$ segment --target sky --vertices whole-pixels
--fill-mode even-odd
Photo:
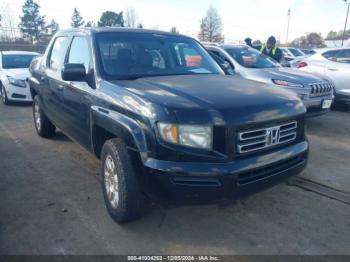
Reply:
[[[212,5],[217,9],[222,19],[223,27],[223,33],[227,42],[236,42],[249,37],[255,40],[259,39],[264,42],[270,35],[274,35],[282,42],[286,42],[287,32],[288,9],[291,8],[291,15],[289,35],[289,41],[308,32],[320,32],[325,37],[330,30],[342,30],[344,26],[347,7],[343,0],[100,0],[96,1],[86,0],[35,0],[41,7],[41,14],[45,15],[47,22],[54,18],[59,24],[61,29],[70,27],[70,18],[74,8],[78,9],[85,21],[98,21],[103,11],[109,10],[117,12],[124,11],[129,7],[133,7],[136,11],[138,22],[142,23],[145,28],[149,28],[169,31],[171,27],[176,26],[180,33],[197,37],[201,18],[205,16],[206,10]],[[8,6],[18,23],[21,10],[24,0],[0,0],[0,6],[2,2]]]

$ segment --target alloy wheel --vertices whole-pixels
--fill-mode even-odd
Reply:
[[[105,187],[108,199],[112,207],[115,208],[118,206],[119,202],[119,181],[114,161],[111,155],[107,155],[105,159],[104,168],[104,177]]]
[[[40,109],[37,103],[37,101],[34,106],[34,112],[35,124],[38,130],[40,131],[41,129],[41,116]]]

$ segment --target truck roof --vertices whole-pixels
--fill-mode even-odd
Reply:
[[[135,33],[140,33],[157,34],[173,36],[177,36],[182,37],[189,38],[193,39],[191,37],[175,33],[157,30],[143,29],[130,28],[118,27],[88,27],[84,28],[74,28],[62,30],[59,31],[58,34],[65,33],[80,33],[78,32],[87,33],[93,33],[114,32],[121,32],[126,33],[124,32]]]

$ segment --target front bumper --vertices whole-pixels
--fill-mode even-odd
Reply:
[[[32,97],[30,91],[29,85],[27,84],[26,83],[26,87],[19,87],[9,84],[11,83],[8,83],[4,84],[8,100],[12,101],[25,102],[32,102]]]
[[[308,142],[304,141],[260,156],[250,156],[238,158],[234,161],[229,163],[205,163],[173,162],[153,159],[149,159],[144,162],[144,167],[150,188],[157,196],[161,196],[173,200],[195,200],[206,201],[212,199],[231,197],[237,196],[264,188],[290,176],[300,173],[305,167],[307,163],[308,153]]]
[[[337,91],[337,93],[335,95],[335,101],[337,102],[350,103],[350,89],[344,89]]]
[[[323,101],[328,100],[332,100],[335,98],[332,96],[326,96],[322,97],[310,98],[303,100],[303,102],[307,110],[306,117],[314,117],[322,115],[327,113],[331,110],[329,109],[331,108],[325,109],[322,108]]]

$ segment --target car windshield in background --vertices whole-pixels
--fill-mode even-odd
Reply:
[[[238,48],[229,48],[225,50],[232,56],[232,57],[238,63],[242,66],[246,67],[247,68],[271,68],[280,67],[280,65],[275,61],[267,56],[262,54],[258,51],[254,49],[248,48],[242,48],[236,47]]]
[[[299,50],[294,48],[289,48],[289,51],[296,57],[305,56],[304,52],[303,54],[302,51]]]
[[[29,68],[31,62],[35,55],[24,55],[16,54],[10,55],[4,54],[2,57],[2,67],[6,69],[25,68]]]
[[[183,37],[138,33],[132,34],[131,33],[99,33],[96,37],[96,43],[99,55],[102,72],[107,79],[134,79],[142,77],[156,76],[175,75],[200,74],[222,74],[221,69],[210,56],[196,41]]]

